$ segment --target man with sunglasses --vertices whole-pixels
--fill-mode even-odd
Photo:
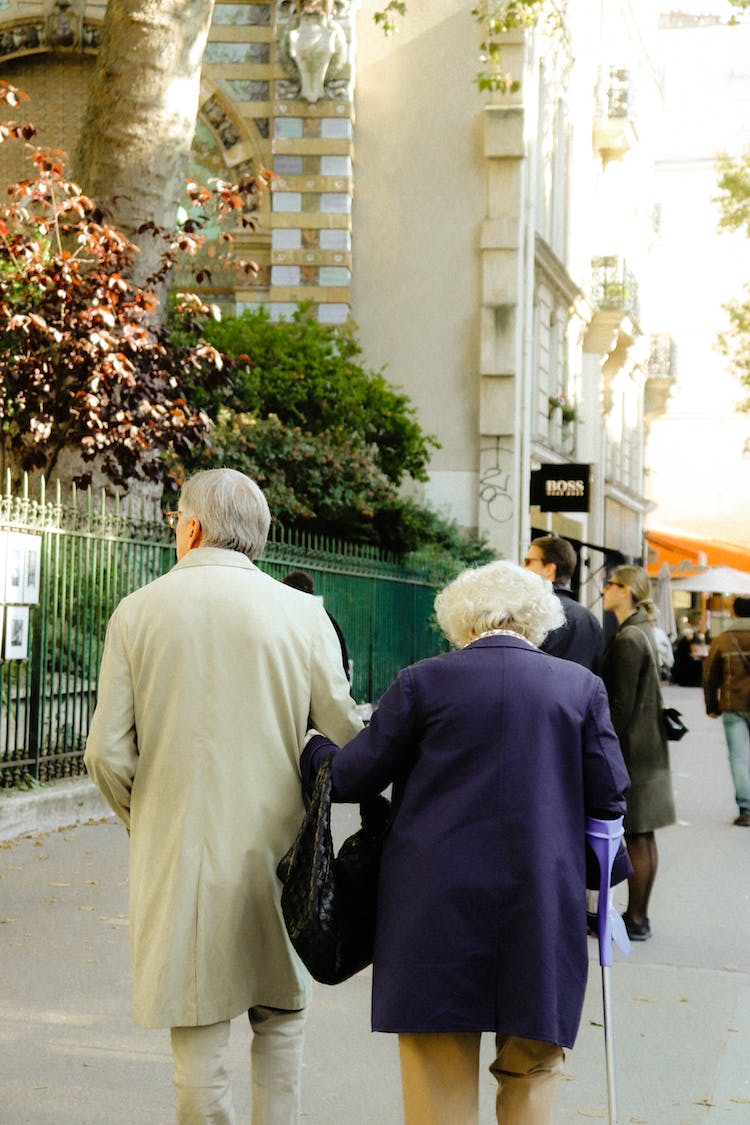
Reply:
[[[254,565],[265,545],[271,518],[264,495],[252,479],[229,468],[201,472],[184,482],[177,511],[167,516],[176,533],[177,563],[171,571],[122,600],[109,624],[85,760],[88,772],[130,834],[130,922],[135,1021],[145,1027],[170,1027],[179,1125],[235,1125],[228,1066],[230,1019],[247,1011],[252,1025],[252,1119],[255,1125],[292,1125],[299,1120],[304,1020],[312,983],[288,939],[281,911],[277,864],[294,840],[304,813],[298,760],[309,725],[344,743],[362,729],[342,666],[337,636],[318,601],[273,579]]]
[[[566,620],[563,626],[551,632],[541,646],[541,650],[551,655],[575,662],[600,675],[605,636],[601,626],[592,613],[575,600],[571,587],[571,581],[577,562],[576,552],[568,541],[556,535],[546,535],[533,539],[523,561],[523,566],[552,582],[554,591],[562,606]]]

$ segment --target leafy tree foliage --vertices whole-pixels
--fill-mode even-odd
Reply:
[[[221,368],[220,353],[200,337],[199,321],[211,311],[194,295],[180,299],[181,336],[177,341],[153,318],[157,303],[153,292],[132,282],[132,267],[138,248],[121,232],[104,221],[99,207],[65,176],[62,153],[31,149],[32,176],[8,188],[8,201],[0,206],[0,428],[3,468],[41,473],[47,480],[54,474],[63,451],[76,451],[79,483],[87,483],[94,468],[121,489],[137,478],[159,481],[164,473],[157,457],[162,450],[184,455],[197,443],[210,425],[208,415],[189,403],[185,394],[185,372]],[[161,253],[161,276],[168,274],[180,253],[194,253],[201,242],[195,219],[190,229],[167,237]],[[216,194],[220,211],[241,211],[245,203],[229,185],[218,184]],[[35,134],[32,125],[0,124],[0,142],[27,141]],[[15,108],[24,94],[0,84],[0,101]],[[193,189],[198,205],[205,206],[204,189]]]
[[[290,320],[274,323],[262,307],[205,327],[208,340],[224,354],[226,367],[222,384],[210,388],[191,376],[190,396],[216,423],[201,448],[195,447],[181,462],[177,474],[225,464],[252,475],[263,487],[276,518],[283,523],[342,538],[376,544],[402,557],[414,551],[429,551],[419,558],[444,574],[447,563],[465,565],[493,556],[484,544],[463,535],[454,523],[398,494],[404,479],[424,480],[434,438],[421,432],[411,400],[388,383],[381,372],[367,371],[362,364],[362,351],[352,326],[322,326],[307,307],[301,306]]]
[[[248,310],[238,317],[230,317],[206,326],[206,337],[218,350],[235,361],[230,370],[231,386],[229,401],[226,389],[196,399],[211,417],[217,418],[219,408],[226,405],[259,418],[272,414],[287,425],[301,427],[313,434],[328,432],[335,441],[349,440],[359,448],[371,449],[377,468],[396,487],[407,476],[424,481],[431,449],[438,446],[435,438],[422,432],[409,397],[392,387],[380,372],[367,371],[362,365],[362,349],[351,326],[320,325],[310,308],[302,305],[288,322],[273,323],[265,309]]]
[[[716,198],[720,211],[719,227],[724,230],[742,232],[750,239],[750,147],[740,157],[734,160],[723,154],[718,161],[720,195]],[[750,390],[750,285],[745,285],[742,296],[725,305],[729,324],[727,330],[719,334],[718,341],[719,348],[727,358],[729,370],[736,376],[744,387]],[[750,396],[741,403],[739,409],[750,412]]]

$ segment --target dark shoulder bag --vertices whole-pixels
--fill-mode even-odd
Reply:
[[[382,843],[390,818],[390,804],[383,796],[375,797],[361,804],[362,827],[344,842],[335,856],[331,832],[331,762],[330,758],[319,769],[310,803],[294,843],[278,865],[277,874],[283,885],[281,903],[286,928],[293,947],[313,977],[321,983],[334,984],[344,981],[371,963],[373,955],[379,869]]]

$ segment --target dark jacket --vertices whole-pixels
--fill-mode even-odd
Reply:
[[[584,995],[588,962],[585,916],[585,815],[612,818],[623,815],[628,781],[601,680],[575,664],[555,660],[518,638],[492,636],[404,669],[383,697],[369,727],[334,756],[334,799],[356,801],[393,785],[393,819],[383,848],[373,975],[372,1027],[376,1031],[405,1032],[490,1031],[571,1045],[576,1037]],[[302,754],[303,779],[308,786],[319,764],[333,751],[331,742],[315,737]]]
[[[599,675],[604,647],[604,636],[602,628],[594,616],[588,609],[577,602],[569,588],[555,585],[554,591],[561,603],[566,620],[564,625],[549,633],[540,647],[543,652],[577,663]]]
[[[729,711],[750,711],[750,621],[744,620],[732,625],[713,640],[703,668],[703,687],[707,713],[717,713]]]
[[[676,819],[667,741],[661,716],[662,702],[655,643],[645,613],[639,609],[621,624],[606,649],[603,664],[603,677],[607,688],[613,725],[618,735],[631,782],[625,819],[626,832],[636,834],[650,831],[674,823]]]

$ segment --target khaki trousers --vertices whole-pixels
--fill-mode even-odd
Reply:
[[[405,1125],[476,1125],[478,1118],[478,1100],[480,1033],[399,1034]],[[554,1096],[563,1070],[564,1050],[555,1044],[509,1036],[496,1036],[497,1056],[490,1069],[498,1082],[496,1105],[497,1121],[503,1125],[552,1125]]]
[[[288,1011],[259,1006],[250,1009],[249,1016],[253,1032],[251,1051],[252,1097],[252,1125],[298,1125],[300,1116],[302,1063],[306,1011]],[[171,1042],[175,1068],[173,1078],[177,1096],[177,1125],[236,1125],[228,1062],[229,1020],[210,1025],[195,1027],[176,1027],[171,1029]]]

